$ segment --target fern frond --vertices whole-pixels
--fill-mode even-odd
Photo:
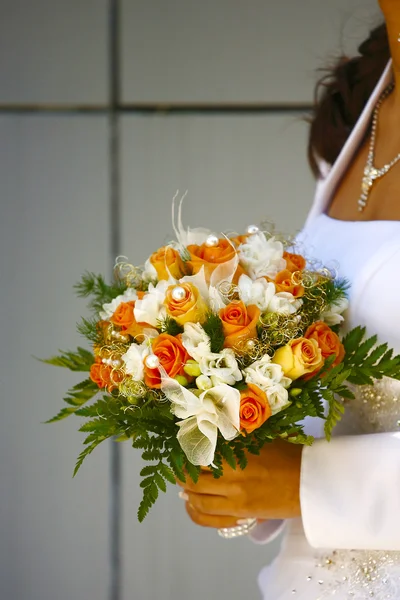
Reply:
[[[66,368],[72,371],[81,372],[88,372],[94,362],[94,358],[93,353],[79,346],[75,352],[59,350],[60,354],[57,356],[46,359],[37,359],[41,362],[51,365]]]

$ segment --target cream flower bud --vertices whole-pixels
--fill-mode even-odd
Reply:
[[[210,378],[204,375],[200,375],[200,376],[196,378],[196,384],[199,389],[205,391],[212,388],[213,386]]]
[[[196,361],[192,360],[188,360],[185,365],[184,368],[185,373],[192,377],[199,377],[201,374],[201,370],[198,363]]]

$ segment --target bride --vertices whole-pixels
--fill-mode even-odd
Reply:
[[[260,573],[259,581],[264,599],[272,600],[300,599],[315,600],[329,598],[354,600],[400,598],[400,382],[386,379],[373,386],[356,390],[356,399],[349,404],[344,421],[331,442],[320,440],[305,449],[278,441],[266,446],[259,457],[249,455],[249,466],[245,471],[226,469],[223,479],[214,480],[210,473],[204,472],[197,486],[186,482],[183,496],[189,516],[198,525],[218,528],[233,527],[243,519],[254,517],[260,521],[251,536],[255,542],[268,543],[284,528],[285,534],[280,555]],[[386,20],[360,47],[360,57],[341,60],[329,77],[322,82],[310,133],[309,155],[312,168],[319,179],[314,203],[300,237],[309,254],[327,262],[333,259],[339,261],[341,274],[351,281],[349,326],[364,325],[400,353],[400,4],[398,0],[379,0]],[[311,434],[322,438],[324,425],[313,418],[306,426]]]

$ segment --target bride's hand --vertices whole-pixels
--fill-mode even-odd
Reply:
[[[185,490],[181,495],[186,502],[186,509],[191,519],[198,525],[209,527],[222,528],[236,526],[239,519],[256,518],[260,520],[293,518],[301,515],[299,494],[300,484],[300,468],[302,447],[277,440],[264,446],[259,456],[248,454],[248,465],[245,470],[234,470],[224,462],[224,476],[216,480],[210,471],[202,470],[197,485],[188,477],[186,483],[178,482]]]

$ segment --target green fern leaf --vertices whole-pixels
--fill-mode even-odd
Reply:
[[[191,463],[187,460],[185,460],[185,468],[192,481],[196,484],[198,482],[200,473],[201,470],[199,466],[196,466]]]
[[[219,446],[219,452],[220,450],[222,456],[230,467],[234,470],[236,470],[237,466],[235,455],[233,450],[229,444],[229,442],[221,441],[221,442]]]
[[[68,417],[75,412],[75,409],[71,407],[67,408],[64,408],[59,411],[59,413],[52,418],[44,422],[46,424],[55,422],[60,421]]]
[[[168,481],[172,484],[176,484],[174,473],[166,464],[162,463],[161,462],[159,466],[161,474],[167,481]]]
[[[44,363],[69,369],[72,371],[85,372],[89,371],[94,361],[93,353],[78,346],[76,352],[64,351],[59,350],[60,355],[47,359],[37,359]]]
[[[154,478],[154,480],[157,486],[162,492],[166,492],[167,491],[166,484],[165,480],[163,478],[159,473],[155,473]]]
[[[92,453],[95,448],[102,442],[107,438],[102,437],[98,438],[84,449],[80,454],[77,460],[73,474],[73,477],[75,477],[81,466],[84,460],[88,455]]]
[[[140,472],[140,476],[143,477],[149,476],[153,476],[156,471],[157,473],[157,466],[155,465],[146,465]]]

